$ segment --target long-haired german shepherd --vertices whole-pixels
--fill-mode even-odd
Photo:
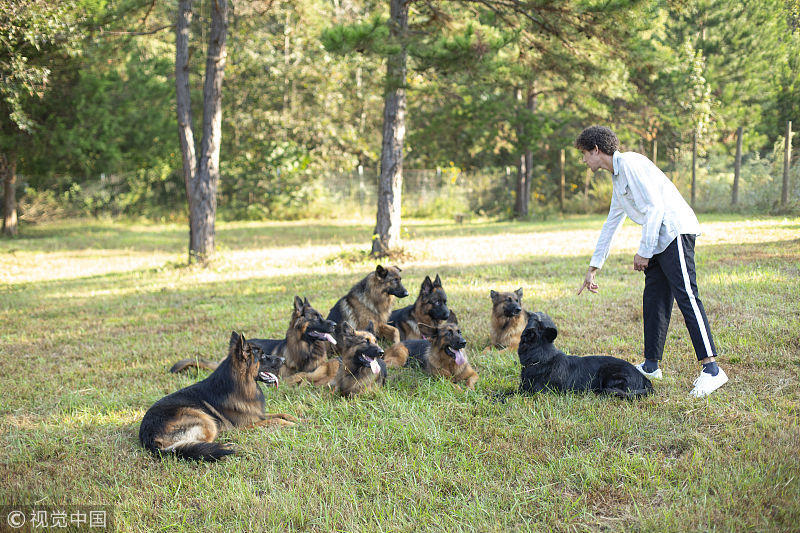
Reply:
[[[286,363],[281,367],[280,376],[284,378],[300,372],[312,372],[327,362],[327,342],[336,343],[332,335],[334,331],[335,323],[323,319],[320,313],[313,308],[307,298],[302,299],[295,295],[290,323],[284,339],[251,339],[247,341],[249,345],[257,347],[265,353],[284,358]],[[216,369],[219,363],[202,359],[183,359],[172,367],[171,372],[179,372],[190,367]]]
[[[423,336],[420,331],[419,324],[424,323],[436,328],[441,323],[445,321],[457,323],[456,314],[447,307],[447,297],[438,274],[433,282],[430,277],[426,276],[421,286],[419,294],[414,304],[391,312],[388,323],[399,330],[401,340],[422,340]]]
[[[369,322],[373,322],[378,337],[383,338],[393,343],[400,341],[400,334],[398,330],[387,323],[395,297],[402,298],[407,296],[408,292],[402,284],[400,273],[401,269],[395,266],[385,268],[378,264],[376,269],[352,287],[348,293],[336,303],[330,311],[327,319],[336,323],[341,327],[344,323],[348,323],[355,330],[365,330]],[[339,341],[341,336],[337,331],[335,335]]]
[[[512,292],[497,292],[491,289],[490,294],[492,302],[491,327],[491,344],[499,348],[517,349],[521,335],[526,326],[530,313],[522,307],[523,288],[520,288]]]
[[[292,425],[299,420],[287,414],[265,414],[265,398],[256,381],[278,386],[277,374],[283,362],[282,358],[266,353],[246,343],[244,336],[234,331],[230,337],[229,354],[206,379],[162,398],[149,408],[142,420],[139,432],[139,440],[144,447],[155,455],[170,454],[187,459],[213,461],[236,452],[232,447],[214,442],[218,434],[222,430],[268,424]]]
[[[286,384],[300,384],[309,383],[315,386],[328,386],[332,388],[337,388],[337,381],[343,360],[348,361],[347,357],[354,354],[359,350],[365,353],[379,352],[382,357],[383,351],[377,344],[373,323],[371,321],[365,330],[354,330],[346,322],[341,329],[337,328],[340,339],[337,347],[342,356],[329,359],[310,372],[298,372],[286,378]],[[351,387],[356,387],[355,383],[346,386],[343,390],[347,390]],[[384,364],[381,360],[379,364]]]
[[[395,367],[408,366],[413,360],[417,363],[427,372],[434,375],[447,377],[455,383],[464,382],[468,388],[473,389],[478,379],[478,374],[470,365],[465,354],[466,341],[462,335],[458,325],[451,322],[444,322],[436,328],[427,328],[424,324],[420,324],[422,332],[429,340],[408,340],[395,344],[386,351],[384,358],[387,367]]]
[[[335,379],[335,390],[344,397],[351,397],[377,388],[385,384],[387,373],[386,365],[383,360],[384,352],[377,344],[375,337],[368,331],[356,331],[346,322],[341,329],[342,338],[340,363]]]

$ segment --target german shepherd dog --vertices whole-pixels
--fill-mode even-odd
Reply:
[[[408,292],[402,284],[400,275],[401,269],[395,266],[385,268],[378,264],[375,270],[351,288],[349,292],[335,304],[329,313],[327,320],[335,322],[341,327],[344,323],[348,323],[355,330],[365,330],[369,322],[373,322],[378,337],[383,338],[393,343],[400,342],[400,334],[398,330],[387,323],[395,297],[402,298],[408,296]],[[337,341],[341,341],[341,334],[336,332]]]
[[[342,340],[341,346],[342,354],[334,384],[336,391],[344,397],[352,397],[368,391],[374,390],[385,384],[387,373],[386,365],[383,360],[384,352],[377,344],[375,337],[368,331],[356,331],[346,322],[341,328]]]
[[[497,292],[491,289],[490,296],[492,301],[491,330],[491,344],[501,349],[506,348],[517,349],[520,341],[520,337],[527,324],[530,313],[522,307],[523,288],[520,288],[512,292]]]
[[[233,331],[230,340],[228,355],[206,379],[164,397],[151,406],[145,414],[140,426],[139,437],[142,446],[157,456],[168,453],[186,459],[213,461],[236,452],[232,447],[214,442],[219,432],[223,430],[269,424],[293,425],[298,421],[295,417],[285,414],[265,414],[265,398],[256,381],[276,386],[278,382],[277,374],[284,360],[280,357],[266,353],[248,344],[243,335]]]
[[[447,308],[447,297],[440,278],[437,273],[435,280],[431,281],[430,277],[426,276],[421,286],[420,292],[414,304],[391,312],[388,323],[399,330],[401,340],[423,340],[419,327],[420,322],[436,328],[441,323],[447,320],[457,324],[456,314]]]
[[[462,335],[458,325],[451,322],[444,322],[436,328],[429,328],[422,324],[421,331],[429,340],[408,340],[395,344],[386,351],[384,358],[387,367],[395,367],[410,366],[412,360],[429,374],[447,377],[455,383],[465,382],[468,388],[473,389],[478,379],[478,374],[470,365],[464,352],[466,341]]]
[[[520,392],[525,393],[535,393],[548,389],[561,392],[590,391],[601,394],[608,394],[625,398],[633,398],[650,394],[653,390],[652,383],[630,363],[621,359],[609,356],[569,356],[556,348],[553,344],[558,332],[553,320],[545,313],[537,312],[531,314],[526,328],[522,334],[518,354],[522,366]]]
[[[337,347],[343,355],[326,361],[313,371],[296,373],[286,378],[286,383],[293,384],[309,383],[316,386],[328,386],[332,388],[337,388],[337,381],[343,360],[347,362],[347,356],[356,355],[356,350],[368,354],[375,352],[382,357],[383,351],[377,344],[373,323],[369,322],[366,330],[355,331],[346,322],[339,333],[341,340]],[[382,360],[377,364],[382,365]]]
[[[265,353],[284,358],[285,362],[280,371],[280,376],[284,378],[300,372],[311,372],[327,363],[327,342],[336,343],[332,335],[335,327],[335,323],[322,319],[322,315],[312,307],[308,300],[295,295],[289,328],[284,339],[249,339],[248,344],[256,347]],[[203,359],[183,359],[172,367],[171,372],[179,372],[190,367],[216,369],[219,363],[214,362]],[[294,382],[290,379],[287,383]]]

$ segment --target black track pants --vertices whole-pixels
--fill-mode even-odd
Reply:
[[[708,357],[716,356],[716,350],[704,308],[698,294],[695,271],[694,253],[695,235],[680,235],[662,252],[653,256],[645,270],[645,285],[643,295],[644,351],[645,359],[661,360],[663,352],[674,300],[676,301],[683,315],[698,361]]]

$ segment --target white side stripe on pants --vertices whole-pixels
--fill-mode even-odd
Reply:
[[[698,307],[695,296],[691,288],[691,284],[685,259],[682,238],[679,234],[677,238],[677,243],[681,268],[686,291],[688,294],[692,308],[693,308],[700,333],[703,340],[706,351],[706,357],[713,357],[714,355],[710,345],[708,334],[706,330],[705,323]]]

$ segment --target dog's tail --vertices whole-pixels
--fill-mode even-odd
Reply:
[[[216,442],[197,442],[178,446],[168,450],[163,450],[157,447],[152,443],[145,444],[145,448],[155,456],[159,458],[171,455],[182,459],[198,461],[207,461],[211,462],[216,461],[224,457],[236,453],[233,448],[224,446]]]
[[[216,370],[219,365],[219,362],[209,360],[201,358],[187,358],[179,361],[171,367],[170,372],[174,373],[178,373],[190,368],[213,370]]]

